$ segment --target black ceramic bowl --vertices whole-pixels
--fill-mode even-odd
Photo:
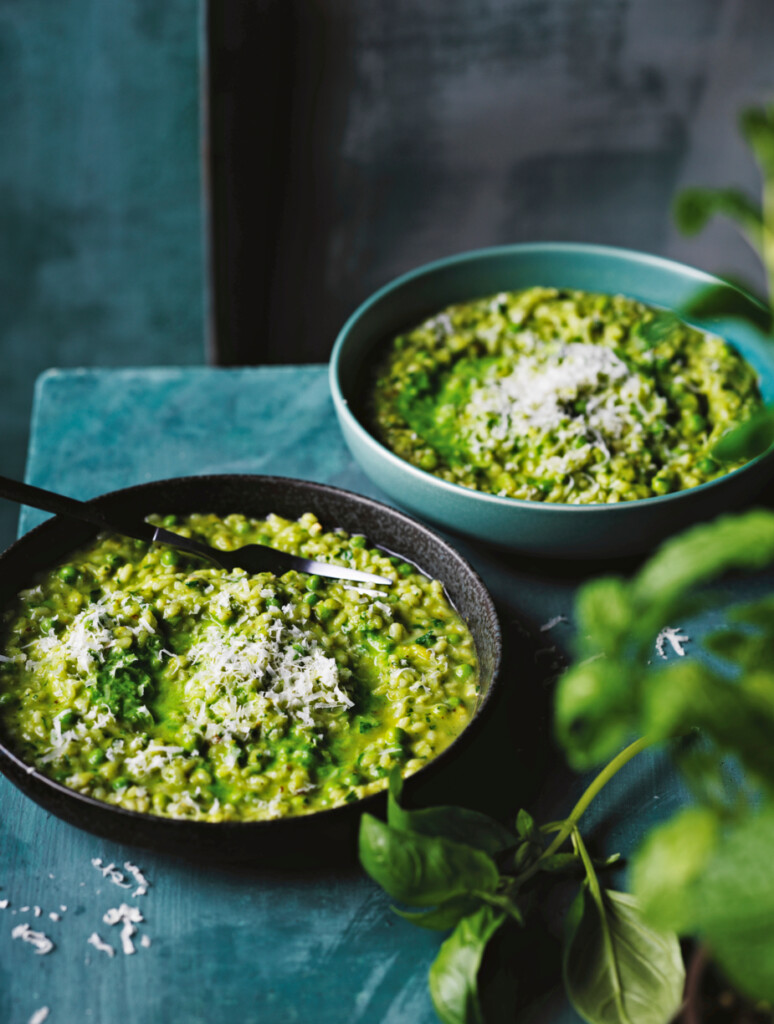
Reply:
[[[448,748],[407,780],[407,791],[441,774],[478,733],[490,704],[501,658],[501,635],[493,602],[479,576],[453,548],[420,523],[376,501],[322,484],[269,476],[226,475],[189,477],[153,482],[105,494],[92,503],[105,513],[135,513],[139,520],[151,513],[211,512],[222,515],[237,512],[260,518],[271,512],[293,519],[308,511],[314,512],[327,529],[338,527],[365,534],[372,544],[397,553],[443,583],[450,600],[472,630],[480,663],[480,701],[470,724]],[[25,764],[0,741],[0,770],[29,797],[64,820],[106,838],[168,852],[222,861],[285,862],[289,859],[314,861],[322,851],[350,850],[359,818],[364,811],[380,813],[386,800],[383,792],[337,808],[302,816],[259,822],[202,822],[174,819],[125,810],[68,789]],[[57,516],[31,531],[0,555],[0,604],[6,604],[38,571],[52,565],[95,536],[93,527]]]

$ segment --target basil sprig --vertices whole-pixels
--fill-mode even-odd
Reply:
[[[577,597],[578,641],[576,664],[560,679],[555,700],[557,734],[573,766],[587,769],[601,763],[632,736],[668,745],[696,801],[651,832],[633,859],[631,882],[648,922],[703,941],[732,982],[749,997],[774,1001],[774,877],[768,865],[774,837],[774,605],[770,577],[763,579],[758,599],[727,608],[728,595],[708,589],[730,572],[766,570],[774,563],[774,512],[757,510],[693,528],[667,543],[628,581],[613,577],[589,582]],[[694,657],[673,662],[647,666],[655,635],[670,622],[703,608],[710,630],[694,632]]]
[[[391,775],[386,823],[366,813],[361,822],[359,849],[362,866],[394,899],[412,909],[394,908],[404,919],[423,927],[450,931],[429,971],[429,990],[439,1019],[446,1024],[504,1024],[530,997],[534,973],[545,973],[545,935],[540,913],[548,889],[573,878],[581,882],[579,901],[569,912],[563,961],[568,995],[578,1011],[592,1024],[666,1024],[679,1008],[685,975],[675,935],[643,923],[633,897],[604,890],[578,830],[578,821],[598,791],[643,745],[636,742],[596,778],[567,819],[539,827],[525,809],[519,812],[512,830],[476,811],[448,805],[412,811],[401,806],[401,779],[398,770]],[[636,1011],[643,999],[650,1009],[647,1018],[639,1018]]]
[[[756,158],[763,183],[762,198],[754,198],[735,188],[694,187],[682,190],[675,200],[674,213],[677,226],[688,236],[701,231],[714,216],[721,215],[732,220],[761,259],[767,278],[767,296],[757,295],[754,288],[727,275],[723,283],[700,289],[682,312],[690,318],[711,322],[715,320],[741,320],[770,338],[774,329],[772,306],[774,302],[774,103],[742,111],[739,120],[739,131]],[[716,445],[713,456],[721,462],[735,462],[741,459],[750,459],[769,449],[774,441],[774,406],[769,405],[746,422],[733,429]]]

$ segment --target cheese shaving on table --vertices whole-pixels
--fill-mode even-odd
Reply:
[[[133,897],[138,897],[146,894],[150,886],[149,882],[138,867],[127,860],[124,864],[125,869],[132,876],[137,887],[132,894]]]
[[[124,954],[129,955],[136,953],[132,938],[137,932],[135,925],[144,921],[140,908],[132,907],[124,903],[117,908],[110,908],[102,918],[105,923],[112,926],[122,923],[120,937]]]
[[[676,654],[681,657],[685,656],[684,644],[690,641],[690,636],[681,633],[681,627],[665,627],[658,635],[655,642],[656,649],[661,658],[666,659],[667,655],[665,648],[667,642]]]
[[[551,630],[561,623],[565,623],[569,620],[563,615],[558,615],[553,617],[539,627],[539,632],[546,632]]]
[[[12,938],[19,938],[35,947],[35,952],[40,955],[45,955],[51,952],[54,948],[54,944],[52,940],[43,933],[33,931],[27,923],[16,926],[12,931]]]
[[[109,878],[113,883],[123,888],[130,888],[132,883],[126,880],[125,876],[119,871],[113,863],[103,866],[103,861],[99,858],[93,858],[91,861],[92,865],[102,873],[103,877]]]
[[[111,959],[115,954],[115,949],[110,945],[101,939],[97,932],[93,932],[87,940],[87,943],[93,946],[99,951],[105,952]]]
[[[43,1006],[34,1012],[29,1019],[28,1024],[43,1024],[49,1018],[49,1009],[47,1006]]]

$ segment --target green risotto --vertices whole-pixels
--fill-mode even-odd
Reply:
[[[209,821],[269,819],[332,807],[382,789],[393,766],[410,775],[440,752],[463,730],[474,712],[478,691],[477,661],[471,633],[446,599],[441,583],[426,578],[413,565],[369,547],[364,536],[324,531],[314,515],[307,513],[294,522],[272,515],[262,522],[239,515],[150,518],[155,522],[228,551],[252,541],[315,559],[339,562],[392,579],[391,585],[374,587],[289,571],[281,576],[220,570],[171,548],[104,534],[60,566],[40,576],[4,613],[0,682],[0,725],[5,743],[30,765],[74,790],[130,810]]]
[[[694,329],[672,314],[623,297],[536,287],[451,306],[395,339],[377,372],[372,411],[377,436],[401,458],[446,480],[500,496],[560,503],[609,503],[650,497],[697,486],[743,464],[720,466],[711,455],[718,439],[762,406],[755,371],[721,338]]]

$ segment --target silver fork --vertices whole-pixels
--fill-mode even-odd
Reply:
[[[203,543],[186,538],[157,526],[152,537],[154,541],[164,543],[188,552],[208,558],[226,570],[241,568],[252,574],[268,571],[278,575],[291,569],[310,574],[376,584],[391,584],[390,579],[346,566],[309,559],[257,544],[248,544],[232,551],[221,551]]]
[[[279,575],[291,569],[310,574],[374,584],[391,584],[391,579],[346,566],[309,559],[257,544],[245,545],[233,551],[222,551],[141,520],[114,514],[109,519],[100,511],[90,504],[8,478],[0,476],[0,496],[24,504],[49,512],[95,525],[101,530],[116,532],[151,543],[158,542],[207,558],[226,570],[241,568],[251,574],[268,571]]]

